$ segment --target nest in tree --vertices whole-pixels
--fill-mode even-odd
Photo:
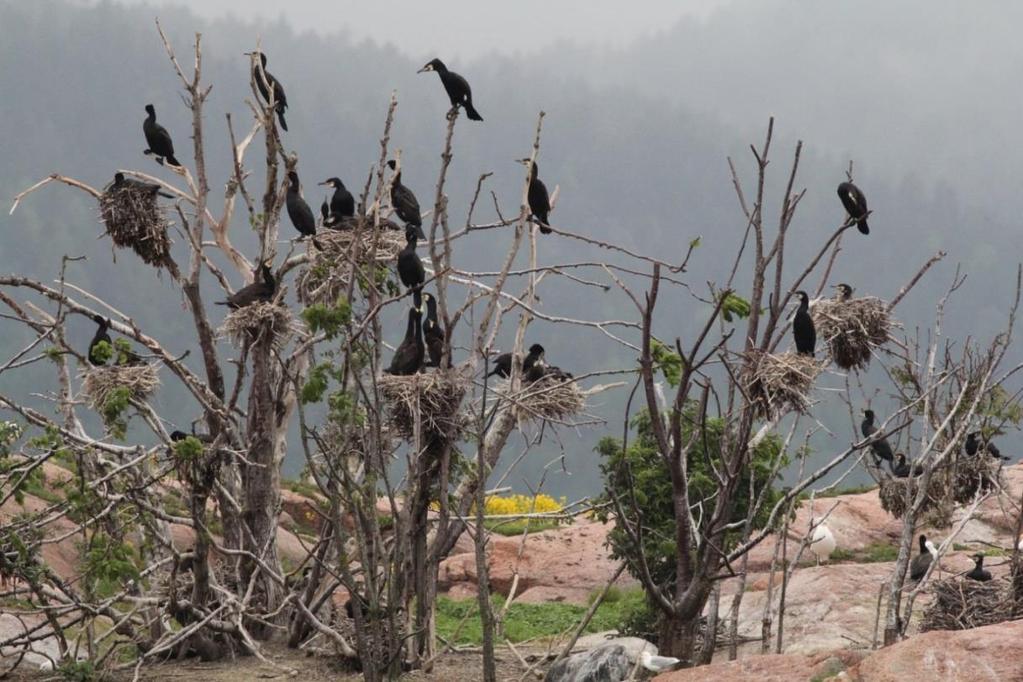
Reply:
[[[827,346],[834,362],[841,368],[847,370],[864,368],[869,364],[873,347],[882,345],[887,342],[892,324],[886,303],[875,297],[866,297],[845,301],[830,299],[821,300],[814,304],[812,315],[817,334]]]
[[[219,331],[221,337],[230,339],[236,346],[243,346],[246,342],[254,343],[269,335],[275,347],[279,349],[285,344],[295,330],[294,318],[286,306],[268,302],[260,302],[232,310],[226,317]]]
[[[528,419],[562,421],[584,411],[586,394],[575,381],[567,377],[549,374],[531,383],[523,383],[519,392],[513,396],[513,405],[518,419]],[[508,396],[510,392],[507,383],[497,392],[504,396]]]
[[[998,482],[1000,473],[1000,460],[987,456],[983,453],[979,453],[975,456],[962,456],[958,458],[952,479],[952,498],[959,504],[970,503],[979,492],[984,492],[992,488]]]
[[[91,408],[100,412],[117,389],[127,389],[131,399],[141,402],[147,399],[160,384],[157,366],[150,364],[138,365],[98,366],[88,368],[82,372],[82,392]]]
[[[962,630],[994,624],[1010,620],[1013,616],[1015,601],[1011,584],[1008,580],[1000,579],[984,582],[979,582],[967,579],[952,578],[930,583],[929,589],[934,599],[924,612],[920,627],[921,631],[942,630]]]
[[[351,279],[353,261],[361,267],[367,265],[371,261],[382,264],[395,260],[399,251],[406,245],[404,231],[388,228],[394,224],[384,221],[379,231],[372,230],[372,225],[364,226],[360,232],[354,229],[328,229],[317,232],[316,241],[322,248],[318,250],[311,240],[307,240],[309,263],[298,277],[298,291],[301,299],[305,304],[320,303],[332,305],[339,299],[346,296]]]
[[[99,202],[102,221],[114,244],[121,248],[132,248],[145,263],[159,267],[165,265],[170,252],[171,242],[168,235],[168,223],[158,206],[156,193],[148,190],[141,184],[126,183],[119,186],[111,186],[101,196]]]
[[[925,499],[919,511],[922,522],[926,525],[938,528],[946,528],[951,524],[954,505],[949,494],[947,474],[941,471],[936,471],[931,476]],[[879,497],[882,508],[896,518],[902,518],[916,497],[919,487],[919,477],[905,478],[882,477],[879,486]]]
[[[409,376],[398,376],[383,374],[378,380],[379,390],[389,405],[389,420],[396,433],[408,442],[415,442],[417,424],[419,424],[420,443],[425,443],[428,439],[441,438],[451,441],[457,440],[464,425],[464,420],[459,408],[469,386],[469,377],[463,372],[454,369],[423,372]]]
[[[823,369],[824,363],[810,356],[789,352],[774,354],[753,350],[747,354],[748,361],[744,370],[743,383],[747,394],[755,406],[759,415],[766,419],[793,411],[805,414],[810,408],[808,396],[815,380]]]

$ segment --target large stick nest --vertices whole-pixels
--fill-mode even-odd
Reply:
[[[341,297],[346,296],[351,279],[353,261],[361,268],[369,264],[371,260],[379,264],[389,263],[396,259],[398,253],[406,244],[404,231],[388,227],[394,223],[381,223],[381,230],[375,231],[370,224],[359,231],[352,229],[328,229],[319,231],[315,239],[323,249],[317,249],[309,239],[309,264],[298,276],[298,292],[301,300],[306,304],[321,303],[332,305]]]
[[[170,252],[171,242],[168,235],[169,224],[159,207],[155,193],[132,183],[119,186],[110,186],[99,199],[101,219],[114,244],[121,248],[131,248],[145,263],[159,267],[166,265]]]
[[[887,342],[892,324],[886,303],[875,297],[865,297],[845,301],[826,299],[815,302],[812,313],[814,325],[818,335],[828,347],[830,354],[836,365],[846,370],[865,368],[870,362],[873,347],[882,345]]]
[[[950,526],[955,505],[951,499],[946,472],[935,471],[931,476],[925,499],[920,509],[921,519],[925,525],[937,528],[946,528]],[[915,499],[919,488],[919,477],[905,478],[883,477],[879,485],[879,497],[882,508],[896,518],[902,518]]]
[[[258,302],[244,307],[232,310],[226,317],[219,331],[221,337],[230,339],[236,346],[242,346],[247,342],[254,343],[267,335],[271,336],[273,345],[280,350],[296,330],[296,323],[290,311],[286,306],[268,302]]]
[[[82,392],[91,408],[98,411],[102,410],[115,389],[128,388],[132,399],[140,402],[146,400],[160,384],[157,366],[152,364],[142,364],[127,366],[96,366],[85,369],[82,374]]]
[[[409,376],[380,375],[377,386],[388,404],[389,422],[399,436],[411,443],[416,440],[416,424],[420,424],[420,443],[425,444],[428,440],[438,438],[453,442],[457,440],[464,426],[465,421],[460,411],[460,406],[470,382],[467,374],[458,370],[439,370],[432,372],[422,372]]]
[[[979,492],[984,492],[992,488],[999,481],[1000,471],[1000,460],[988,456],[984,453],[979,453],[974,456],[961,456],[957,459],[951,488],[952,497],[957,504],[966,504],[972,501]]]
[[[759,415],[766,419],[793,411],[804,414],[809,410],[810,405],[808,396],[815,380],[823,369],[824,363],[809,356],[790,352],[772,354],[757,350],[751,350],[747,355],[747,361],[742,378],[746,393],[754,404]]]
[[[1013,616],[1015,602],[1011,583],[1003,578],[985,582],[979,582],[967,579],[951,578],[930,583],[929,589],[933,596],[932,602],[924,612],[920,626],[921,631],[942,630],[962,630],[994,624],[1010,620]]]
[[[498,393],[510,398],[518,419],[563,421],[584,411],[586,395],[575,381],[563,376],[548,374],[531,383],[523,383],[520,391],[512,396],[507,383],[501,388],[497,389]]]

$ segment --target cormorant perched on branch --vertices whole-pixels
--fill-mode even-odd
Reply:
[[[917,582],[921,580],[926,574],[931,564],[936,557],[937,551],[933,544],[927,540],[926,535],[919,535],[919,554],[913,558],[910,567],[910,579]]]
[[[419,291],[425,279],[425,270],[422,262],[416,251],[417,241],[417,236],[415,228],[410,226],[406,230],[407,245],[398,253],[397,262],[397,270],[402,284],[413,291]]]
[[[890,445],[885,438],[880,437],[870,443],[870,446],[875,456],[890,463],[893,463],[893,451]],[[861,423],[861,433],[866,438],[871,437],[877,430],[874,424],[875,416],[874,412],[868,408],[863,411],[864,417]]]
[[[273,273],[265,262],[259,264],[259,273],[262,279],[257,278],[253,283],[247,285],[233,294],[225,301],[217,302],[218,305],[226,305],[233,309],[243,308],[258,302],[268,302],[272,300],[276,292],[276,283]]]
[[[898,452],[895,456],[895,462],[890,464],[893,476],[899,478],[918,477],[924,473],[924,467],[920,464],[915,464],[911,467],[906,461],[905,455]]]
[[[851,298],[854,290],[851,286],[845,283],[839,283],[833,287],[837,290],[836,299],[840,301],[849,301]]]
[[[414,375],[422,368],[425,353],[421,322],[422,313],[420,307],[413,307],[409,310],[406,334],[402,342],[396,350],[387,373],[394,375],[405,376]]]
[[[402,173],[395,160],[388,160],[388,165],[394,173],[391,185],[391,203],[397,215],[405,224],[406,228],[415,227],[418,239],[426,240],[426,236],[422,229],[422,221],[420,207],[416,197],[412,191],[401,183],[401,177]]]
[[[147,104],[145,108],[148,115],[143,124],[143,129],[148,147],[143,153],[147,155],[154,155],[158,163],[163,164],[165,159],[170,166],[182,167],[174,155],[173,142],[167,130],[161,125],[156,122],[155,107],[151,104]]]
[[[496,375],[503,378],[509,377],[511,373],[512,354],[509,352],[498,355],[494,362],[494,368],[487,376],[491,376]],[[545,349],[539,344],[534,344],[530,346],[528,354],[523,361],[522,370],[524,375],[539,361],[541,361],[545,353]]]
[[[260,66],[253,63],[253,76],[258,91],[263,99],[270,105],[268,85],[273,89],[274,106],[281,128],[285,131],[289,131],[285,119],[285,111],[287,107],[287,99],[283,87],[275,77],[266,70],[267,58],[264,53],[257,51],[244,54],[248,56],[257,56],[260,62]],[[262,77],[259,71],[262,70]]]
[[[428,293],[424,293],[427,310],[427,316],[423,325],[424,329],[424,338],[429,357],[428,367],[440,367],[445,341],[445,333],[439,324],[436,298]]]
[[[982,442],[978,439],[983,435],[979,431],[968,433],[964,446],[965,454],[969,456],[975,456],[981,449]],[[994,444],[989,441],[983,444],[983,449],[993,457],[1001,459],[1008,462],[1010,458],[1001,456],[1000,451]]]
[[[979,553],[973,556],[975,562],[975,566],[972,570],[965,574],[965,578],[980,582],[986,582],[991,580],[992,578],[991,572],[983,568],[984,555]]]
[[[129,188],[147,192],[167,198],[175,198],[172,194],[162,191],[159,185],[152,183],[148,183],[128,178],[121,172],[116,172],[112,186],[115,188]]]
[[[434,71],[438,73],[453,107],[464,106],[468,119],[478,121],[483,121],[482,117],[473,107],[471,89],[465,78],[453,71],[449,71],[443,62],[439,59],[435,58],[421,68],[417,73]]]
[[[864,195],[858,187],[850,182],[843,182],[838,187],[837,192],[844,207],[851,218],[857,222],[858,230],[865,235],[869,234],[869,227],[867,223],[866,216],[868,212],[867,202]]]
[[[528,202],[532,216],[537,220],[542,234],[551,234],[549,223],[550,199],[546,185],[538,177],[538,165],[533,161],[527,158],[519,160],[519,162],[530,167],[528,195]]]
[[[100,342],[106,342],[110,348],[111,353],[113,350],[113,342],[108,332],[110,325],[110,320],[99,315],[95,315],[91,318],[97,323],[98,327],[89,345],[88,352],[88,359],[90,363],[95,366],[101,366],[106,364],[106,361],[100,358],[97,353],[97,347]]]
[[[214,440],[211,434],[206,434],[186,433],[179,430],[174,430],[169,435],[171,441],[176,442],[182,441],[189,437],[193,437],[205,444],[211,444]]]
[[[319,249],[323,247],[315,240],[316,224],[314,215],[311,209],[300,193],[300,182],[296,171],[290,171],[289,176],[289,184],[286,196],[286,206],[289,217],[293,225],[300,234],[306,237],[312,238],[313,244]]]
[[[343,218],[353,217],[355,213],[355,201],[353,196],[346,188],[343,182],[338,177],[333,177],[318,184],[332,187],[334,192],[330,200],[329,214],[323,225],[332,227],[340,224]]]
[[[814,357],[816,341],[816,332],[813,321],[808,311],[809,305],[809,297],[805,291],[796,291],[796,295],[799,300],[799,306],[793,320],[793,332],[796,345],[797,353]]]

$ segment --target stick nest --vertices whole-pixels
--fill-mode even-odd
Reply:
[[[823,369],[824,363],[809,356],[790,352],[778,354],[765,353],[759,350],[752,350],[747,355],[748,361],[744,370],[743,382],[747,394],[761,417],[767,419],[793,411],[804,414],[809,410],[810,405],[808,396],[815,380]]]
[[[365,227],[359,232],[353,229],[332,229],[322,230],[317,233],[316,240],[323,248],[318,250],[309,239],[309,264],[298,276],[298,290],[300,298],[305,304],[322,303],[333,305],[338,299],[346,296],[351,279],[352,262],[364,267],[371,259],[376,263],[388,263],[396,259],[398,253],[407,244],[403,231],[389,228],[382,222],[380,231],[374,231],[371,225]]]
[[[830,354],[836,365],[845,370],[861,369],[869,365],[873,347],[880,346],[887,342],[892,324],[886,303],[875,297],[866,297],[844,301],[825,299],[815,303],[812,314],[814,325],[818,335],[828,347]]]
[[[525,419],[563,421],[568,418],[583,413],[586,395],[574,380],[554,375],[546,375],[532,383],[523,385],[520,391],[514,395],[514,408],[518,419]],[[498,389],[499,393],[506,396],[510,393],[507,383],[502,389]]]
[[[117,187],[110,186],[99,199],[101,219],[114,244],[121,248],[131,248],[145,263],[158,267],[166,265],[170,252],[171,242],[168,235],[169,224],[158,206],[156,193],[134,185],[128,184]]]
[[[939,581],[932,581],[929,588],[934,599],[924,612],[920,626],[921,631],[942,630],[962,630],[994,624],[1010,620],[1013,616],[1015,601],[1010,581],[1003,579],[997,579],[986,582],[979,582],[967,579],[951,578]]]
[[[82,392],[91,408],[100,412],[115,390],[125,388],[129,390],[132,399],[140,402],[146,400],[160,384],[157,365],[152,364],[127,366],[100,366],[90,367],[83,372]]]
[[[259,302],[232,311],[227,315],[219,331],[220,337],[229,339],[237,346],[243,346],[246,342],[255,343],[266,335],[271,335],[274,346],[280,349],[296,330],[295,320],[287,307],[270,302]]]
[[[384,374],[378,378],[378,388],[388,404],[390,424],[401,438],[411,443],[416,442],[416,422],[420,423],[420,443],[426,443],[428,439],[440,438],[452,441],[457,440],[464,426],[464,420],[459,408],[466,393],[470,380],[466,373],[456,370],[438,370],[430,373],[421,372],[410,376],[396,376]]]
[[[957,504],[966,504],[972,501],[979,492],[984,492],[990,489],[999,481],[1000,471],[1000,460],[988,456],[984,453],[978,453],[974,456],[960,456],[957,461],[951,487],[952,496]]]
[[[922,523],[935,528],[946,528],[951,525],[954,506],[951,496],[946,472],[936,471],[931,476],[926,496],[920,511]],[[883,477],[879,485],[879,497],[882,508],[896,518],[902,518],[917,495],[919,484],[919,478],[903,478]]]

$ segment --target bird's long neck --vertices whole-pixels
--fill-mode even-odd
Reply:
[[[392,185],[397,186],[401,184],[401,178],[402,174],[400,170],[398,170],[394,175]]]
[[[276,284],[272,273],[269,268],[264,266],[262,270],[263,279],[265,284],[272,289],[275,289]]]
[[[147,119],[146,119],[148,122],[155,123],[156,119],[155,110],[151,111],[148,111],[147,114]]]

